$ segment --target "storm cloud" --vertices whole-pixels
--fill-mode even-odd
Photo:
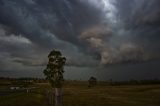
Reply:
[[[63,55],[67,57],[67,67],[75,67],[79,68],[85,67],[89,68],[105,66],[109,64],[134,63],[138,63],[160,59],[160,35],[160,0],[0,0],[0,68],[3,70],[11,70],[15,67],[15,70],[26,69],[26,67],[35,69],[37,67],[42,68],[46,65],[47,61],[47,56],[49,52],[53,49],[57,49],[61,50]],[[4,68],[10,65],[10,68]]]

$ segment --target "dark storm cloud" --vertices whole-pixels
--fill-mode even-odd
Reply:
[[[5,65],[7,64],[11,64],[21,68],[26,67],[43,66],[47,61],[47,57],[46,57],[51,49],[58,49],[62,51],[63,55],[67,57],[67,66],[84,67],[98,67],[102,65],[111,64],[134,62],[139,62],[148,61],[154,59],[159,59],[160,48],[160,44],[159,42],[160,38],[159,34],[160,34],[160,0],[91,0],[0,0],[0,54],[1,58],[0,63]],[[3,61],[1,60],[5,59],[5,56],[7,56],[7,60]]]
[[[63,50],[67,57],[71,57],[71,56],[75,57],[74,59],[70,59],[69,63],[67,64],[75,64],[75,66],[84,65],[87,63],[85,62],[84,64],[85,58],[89,58],[91,62],[86,65],[94,63],[90,57],[84,55],[82,51],[86,49],[85,44],[79,41],[78,36],[84,29],[97,23],[101,21],[101,11],[91,6],[90,5],[80,1],[73,1],[61,0],[63,1],[56,0],[50,1],[52,0],[45,0],[47,1],[39,0],[26,0],[20,1],[16,0],[12,1],[8,0],[2,0],[0,1],[4,3],[3,4],[0,8],[0,12],[1,14],[0,19],[0,23],[1,23],[3,27],[1,28],[5,30],[5,35],[10,37],[13,33],[15,37],[20,35],[29,40],[32,44],[27,49],[26,45],[15,44],[13,45],[7,45],[7,43],[3,44],[4,46],[0,49],[10,49],[6,52],[10,52],[10,54],[14,57],[19,56],[23,58],[29,55],[33,58],[36,57],[32,54],[36,54],[36,50],[38,51],[42,49],[46,50],[47,52],[42,52],[47,54],[48,51],[53,48],[57,48],[58,49]],[[77,59],[82,61],[75,63]],[[28,53],[28,51],[34,51],[34,52]],[[67,51],[71,51],[75,53],[70,53]],[[36,47],[37,47],[35,51],[34,50],[36,45]],[[79,51],[81,48],[83,50]],[[74,61],[73,63],[71,62],[70,61]],[[25,52],[25,54],[22,53]],[[92,13],[94,12],[95,14]],[[77,48],[79,49],[78,51]],[[84,58],[81,57],[83,56]]]
[[[104,31],[100,31],[95,37],[95,34],[98,30],[95,32],[95,28],[92,27],[87,31],[89,35],[84,35],[86,36],[90,36],[86,38],[86,40],[91,46],[89,47],[93,47],[95,48],[90,51],[97,51],[100,55],[101,59],[100,59],[102,64],[112,64],[117,63],[132,62],[137,62],[148,61],[154,59],[158,59],[160,58],[159,53],[159,49],[160,45],[158,42],[160,39],[159,35],[160,31],[160,26],[159,21],[160,17],[159,12],[159,6],[160,4],[158,0],[149,1],[147,0],[131,0],[133,1],[125,0],[104,0],[100,1],[96,0],[89,0],[89,2],[93,4],[97,7],[101,7],[101,10],[104,12],[105,16],[103,20],[103,22],[105,22],[105,32],[106,30],[107,32],[108,28],[110,33],[105,33],[103,37],[101,36]],[[100,27],[102,26],[97,25],[99,29],[104,29]]]
[[[160,35],[159,37],[160,31],[160,1],[158,0],[148,1],[150,0],[135,0],[131,1],[125,0],[117,0],[116,4],[115,2],[115,6],[117,9],[117,18],[119,18],[123,23],[123,27],[118,28],[121,29],[123,29],[124,39],[125,37],[128,38],[134,45],[136,44],[143,49],[143,52],[144,60],[149,59],[155,58],[159,58],[160,46],[159,39],[160,41]],[[128,5],[123,5],[126,4]]]
[[[116,3],[116,7],[118,8],[118,15],[119,15],[121,19],[125,21],[126,27],[133,28],[142,27],[146,28],[144,27],[156,27],[156,26],[158,27],[160,23],[159,16],[160,18],[160,12],[159,8],[160,2],[159,0],[148,1],[150,0],[140,0],[142,1],[134,0],[130,1],[126,0],[120,0],[120,1]],[[126,5],[124,7],[124,4],[128,4]]]
[[[28,38],[29,38],[35,42],[40,43],[38,42],[42,42],[48,46],[52,44],[53,43],[52,39],[54,39],[52,36],[47,33],[47,31],[52,32],[59,38],[63,40],[66,40],[72,43],[77,43],[77,36],[81,30],[82,30],[86,27],[90,26],[100,21],[100,11],[99,11],[88,5],[79,1],[74,1],[60,0],[62,1],[56,0],[52,0],[54,1],[48,0],[45,1],[41,0],[37,0],[30,2],[25,0],[21,1],[15,1],[5,0],[3,6],[1,6],[1,15],[0,19],[2,23],[6,25],[14,28],[17,32],[22,33]]]

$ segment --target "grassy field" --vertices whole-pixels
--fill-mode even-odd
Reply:
[[[125,85],[121,86],[111,86],[103,84],[98,84],[97,86],[90,88],[88,88],[88,86],[87,82],[78,82],[74,81],[72,82],[66,82],[63,89],[63,106],[160,106],[160,85],[135,85],[129,86]],[[37,87],[37,89],[35,89],[31,92],[27,93],[28,92],[21,92],[13,93],[6,95],[0,96],[0,106],[45,106],[46,104],[46,99],[45,94],[48,90],[52,90],[48,83],[41,83],[37,84],[31,85]],[[4,90],[4,87],[0,87],[3,88]]]

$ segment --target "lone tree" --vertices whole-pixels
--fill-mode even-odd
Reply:
[[[88,87],[92,87],[96,85],[97,85],[97,79],[94,77],[90,77],[89,81],[88,79],[89,85]]]
[[[66,60],[66,58],[64,57],[62,57],[62,55],[60,51],[54,50],[50,52],[48,56],[49,61],[48,62],[46,69],[45,68],[44,73],[46,77],[46,79],[48,79],[52,87],[55,88],[55,106],[61,106],[62,104],[62,89],[61,91],[62,85],[63,80],[64,82],[63,75],[64,71],[64,67]]]

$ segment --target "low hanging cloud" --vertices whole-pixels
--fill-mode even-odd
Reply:
[[[134,44],[136,43],[131,43],[130,41],[126,42],[121,42],[117,47],[111,44],[110,39],[114,36],[112,32],[112,30],[108,29],[105,27],[97,26],[99,27],[94,27],[86,31],[81,34],[80,38],[88,43],[88,49],[93,53],[98,53],[100,56],[100,63],[103,64],[111,64],[127,62],[132,62],[144,61],[148,59],[144,56],[148,53],[144,53],[144,48],[140,45]]]

